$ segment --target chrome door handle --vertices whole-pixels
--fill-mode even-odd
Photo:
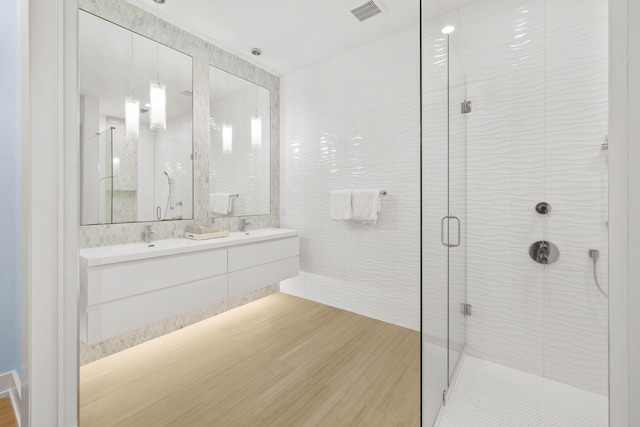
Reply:
[[[451,247],[456,247],[460,246],[461,242],[461,222],[459,218],[455,216],[444,216],[441,221],[441,242],[444,246]],[[457,224],[457,229],[458,233],[457,239],[457,243],[453,244],[449,243],[449,233],[447,233],[447,241],[445,244],[444,235],[444,224],[446,219],[447,221],[448,231],[449,229],[450,219],[456,220]]]

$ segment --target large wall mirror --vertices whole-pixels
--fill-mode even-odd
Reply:
[[[209,214],[213,217],[265,215],[270,214],[270,142],[271,126],[270,93],[268,89],[210,65],[209,76],[210,138]]]
[[[84,11],[79,12],[79,48],[81,179],[81,221],[83,225],[183,219],[193,219],[193,141],[192,122],[193,118],[192,61],[191,57]],[[160,113],[151,117],[150,85],[151,81],[161,81],[166,87],[164,130],[162,124],[162,96],[152,100]],[[135,97],[140,104],[126,103],[126,97]],[[151,129],[150,121],[158,125]]]

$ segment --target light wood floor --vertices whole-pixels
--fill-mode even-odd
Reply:
[[[13,410],[10,399],[9,397],[0,398],[0,427],[16,427],[16,423]]]
[[[418,426],[420,415],[420,338],[417,332],[289,295],[278,293],[82,367],[80,373],[80,426],[351,426]]]

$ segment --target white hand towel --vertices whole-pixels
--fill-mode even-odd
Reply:
[[[381,203],[380,190],[374,189],[363,189],[361,190],[353,190],[352,195],[352,200],[353,212],[352,219],[358,221],[369,223],[375,223],[377,220],[377,214],[381,209]]]
[[[231,194],[227,193],[210,193],[210,211],[215,214],[223,215],[227,215],[231,212],[232,208]]]
[[[342,190],[332,191],[330,195],[330,216],[332,220],[348,220],[352,218],[352,192],[351,188],[346,190]]]

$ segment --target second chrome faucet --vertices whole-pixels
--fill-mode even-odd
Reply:
[[[247,218],[241,218],[240,221],[239,229],[243,232],[246,231],[247,225],[251,225],[251,222],[249,222],[245,219]]]
[[[151,237],[154,233],[154,231],[151,225],[145,225],[143,234],[144,242],[146,243],[150,243],[152,242],[152,238]]]

